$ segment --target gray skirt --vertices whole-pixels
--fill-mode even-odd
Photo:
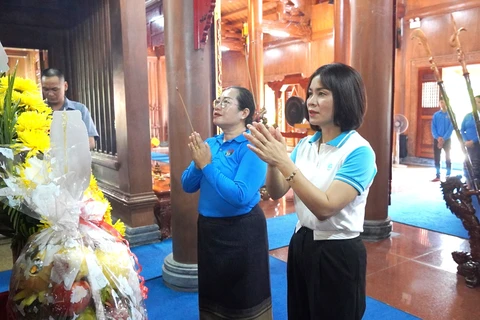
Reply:
[[[266,224],[266,220],[261,208],[257,205],[247,214],[239,216],[223,218],[215,218],[199,215],[198,222],[198,263],[199,303],[200,319],[272,319],[272,311],[269,268],[268,243]]]

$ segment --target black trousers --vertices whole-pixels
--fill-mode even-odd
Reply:
[[[441,150],[443,149],[445,153],[446,163],[446,167],[447,171],[446,174],[449,175],[451,174],[451,158],[450,154],[451,146],[451,139],[445,140],[443,145],[442,148],[438,148],[438,143],[437,139],[434,139],[434,145],[433,149],[434,153],[434,160],[436,171],[436,176],[440,178],[440,166]]]
[[[288,296],[288,320],[316,320],[320,319],[337,320],[359,320],[363,317],[366,307],[366,249],[359,237],[346,240],[313,240],[313,230],[303,227],[292,236],[289,247],[287,270]]]
[[[470,177],[470,178],[474,178],[478,180],[479,184],[480,182],[480,145],[479,143],[475,143],[471,148],[467,148],[470,159],[472,163],[474,177]]]

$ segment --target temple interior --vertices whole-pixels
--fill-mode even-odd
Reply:
[[[368,254],[366,295],[422,319],[480,319],[480,288],[467,288],[451,256],[452,251],[469,249],[469,240],[392,221],[389,217],[390,198],[393,193],[416,190],[420,193],[438,192],[438,187],[430,182],[434,175],[431,127],[432,117],[439,108],[439,74],[444,84],[458,122],[472,109],[464,78],[467,66],[474,94],[480,94],[480,2],[476,0],[218,0],[193,0],[173,1],[151,0],[78,0],[67,1],[3,0],[0,4],[0,41],[5,48],[11,66],[17,64],[17,75],[40,82],[40,71],[48,67],[63,69],[69,85],[68,98],[85,104],[90,111],[100,136],[92,153],[92,169],[100,187],[111,203],[114,217],[127,223],[126,237],[133,247],[172,238],[176,262],[195,265],[197,251],[195,243],[198,194],[184,194],[179,178],[191,160],[186,146],[192,128],[206,138],[219,132],[212,124],[211,103],[227,86],[242,86],[251,89],[257,104],[257,120],[280,128],[290,152],[300,140],[312,132],[302,110],[310,74],[321,65],[335,61],[352,65],[361,73],[367,87],[368,109],[363,126],[358,130],[371,144],[377,156],[378,173],[370,192],[364,219],[377,223],[365,227],[365,243]],[[269,199],[259,202],[268,218],[295,212],[290,193],[276,201]],[[1,239],[2,271],[12,268],[8,239]],[[452,161],[461,165],[464,157],[459,143],[452,140]],[[451,45],[450,38],[456,28],[465,28],[460,34],[461,47]],[[427,38],[430,52],[413,35],[421,29]],[[273,256],[286,261],[288,247],[270,251]],[[437,70],[432,69],[432,56]]]

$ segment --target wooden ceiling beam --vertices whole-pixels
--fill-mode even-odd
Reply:
[[[241,27],[245,21],[237,20],[226,21],[225,16],[222,15],[222,24],[224,24],[226,26],[234,26],[237,28],[241,28]],[[275,8],[273,9],[264,11],[263,13],[263,17],[274,15],[277,16],[277,9]]]
[[[222,46],[228,47],[230,51],[238,51],[243,52],[244,50],[244,44],[243,39],[238,39],[229,38],[225,39],[222,39],[221,42]]]
[[[267,20],[263,20],[262,29],[264,33],[268,33],[271,31],[284,31],[288,33],[291,37],[300,38],[311,39],[312,32],[310,27],[304,25],[293,23],[285,23],[277,21]]]

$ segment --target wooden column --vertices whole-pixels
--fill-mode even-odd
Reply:
[[[197,242],[198,194],[188,194],[183,191],[181,184],[181,175],[192,160],[187,144],[189,136],[192,132],[186,112],[188,113],[195,131],[199,132],[204,139],[212,135],[212,75],[214,71],[212,64],[211,38],[204,49],[195,50],[193,35],[194,26],[193,13],[193,0],[164,1],[165,25],[165,54],[168,83],[169,143],[171,178],[171,200],[172,216],[171,220],[173,241],[173,254],[168,256],[165,260],[163,277],[166,284],[180,290],[195,290],[197,286],[196,264],[197,260]],[[187,109],[183,108],[181,96]]]
[[[251,90],[254,96],[257,110],[258,110],[264,107],[264,80],[263,57],[263,33],[262,29],[263,9],[263,5],[262,0],[248,0],[248,44],[247,48],[248,60],[248,69],[252,84]]]
[[[378,172],[370,191],[366,209],[364,237],[370,239],[380,239],[388,237],[391,231],[391,222],[388,216],[388,209],[390,193],[390,188],[392,144],[393,80],[394,50],[394,11],[392,1],[376,0],[337,0],[335,4],[335,61],[343,62],[350,65],[360,72],[366,85],[368,110],[363,125],[359,131],[370,143],[375,151]]]
[[[131,227],[155,226],[159,237],[158,227],[155,222],[153,212],[153,207],[157,200],[152,190],[150,148],[147,66],[147,58],[145,4],[143,0],[110,0],[109,5],[109,15],[111,26],[111,59],[113,78],[113,88],[115,119],[114,123],[116,135],[117,157],[110,157],[94,154],[94,172],[99,175],[99,180],[110,182],[101,185],[112,204],[114,215],[122,219]]]

